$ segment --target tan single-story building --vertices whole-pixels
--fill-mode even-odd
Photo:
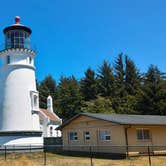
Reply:
[[[138,115],[116,114],[100,114],[84,113],[80,113],[67,121],[60,126],[62,132],[63,146],[68,150],[73,150],[86,151],[88,147],[92,147],[94,151],[99,152],[123,153],[136,152],[143,152],[147,151],[147,146],[153,146],[153,151],[162,150],[166,150],[166,134],[166,116],[144,115]]]

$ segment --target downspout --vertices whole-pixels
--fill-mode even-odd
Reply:
[[[128,141],[128,128],[131,128],[131,126],[128,126],[124,128],[125,133],[125,137],[126,149],[126,157],[130,156],[129,155]]]

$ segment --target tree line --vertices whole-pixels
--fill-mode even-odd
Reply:
[[[154,65],[150,65],[148,69],[145,73],[141,73],[135,64],[133,60],[128,57],[128,56],[121,53],[116,58],[112,65],[107,61],[105,59],[95,72],[90,66],[85,72],[84,76],[79,81],[73,76],[67,77],[61,76],[58,85],[51,75],[45,77],[45,79],[39,83],[37,85],[39,93],[40,107],[42,108],[46,108],[46,99],[49,94],[53,97],[54,111],[64,120],[70,118],[78,113],[82,112],[101,113],[135,114],[165,115],[166,115],[166,73],[160,71],[158,67]]]

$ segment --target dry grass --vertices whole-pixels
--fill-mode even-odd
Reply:
[[[11,160],[12,159],[5,161],[0,161],[0,166],[40,166],[38,163],[29,159],[25,156],[20,157],[19,159],[15,159]]]
[[[7,161],[1,160],[0,162],[0,166],[43,166],[43,154],[38,153],[40,154],[33,154],[27,155],[29,154],[24,154],[20,156],[10,157],[8,155],[8,157]],[[90,158],[78,157],[74,157],[64,156],[52,154],[47,154],[47,166],[91,166],[91,162]],[[144,156],[146,157],[137,157],[135,158],[133,157],[129,159],[118,160],[104,159],[92,159],[93,163],[93,166],[148,166],[149,164],[148,156]],[[166,164],[166,157],[162,156],[163,157],[159,157],[155,156],[156,157],[151,157],[152,165],[157,166],[155,165],[161,166],[165,166]]]

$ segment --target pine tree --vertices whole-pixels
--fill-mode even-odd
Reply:
[[[80,90],[82,95],[84,99],[84,100],[88,101],[89,100],[95,99],[97,94],[97,85],[95,76],[95,72],[90,68],[88,68],[85,73],[85,78],[81,79],[80,84]]]
[[[114,109],[116,113],[125,113],[124,109],[124,105],[126,101],[126,95],[127,95],[125,87],[125,66],[123,60],[124,62],[123,57],[123,53],[120,53],[116,59],[114,63],[115,82],[116,83],[115,90],[115,94],[112,98],[112,103],[113,109]]]
[[[115,90],[114,92],[115,88],[115,79],[112,69],[110,65],[107,61],[103,61],[103,63],[101,67],[99,67],[98,74],[98,86],[99,90],[98,90],[101,96],[106,97],[111,96],[109,97],[114,96]]]
[[[166,80],[161,76],[163,76],[159,69],[155,66],[151,65],[148,69],[147,73],[145,73],[144,78],[144,83],[142,86],[142,92],[139,97],[138,110],[139,108],[140,113],[145,114],[165,115],[166,115]]]
[[[119,54],[116,60],[115,59],[114,69],[116,81],[116,86],[115,91],[116,93],[112,99],[113,107],[117,114],[118,113],[129,113],[134,114],[132,113],[137,113],[136,107],[137,105],[137,93],[139,92],[140,84],[140,78],[139,73],[133,61],[127,56],[125,56],[125,62],[123,59],[123,53]]]
[[[126,66],[125,73],[125,88],[128,95],[136,95],[140,87],[140,76],[139,72],[134,63],[128,56],[125,56],[125,62]]]
[[[62,76],[60,80],[60,82],[58,86],[58,112],[61,118],[62,116],[63,120],[65,120],[70,118],[80,112],[82,101],[82,97],[80,93],[78,82],[75,78],[74,76],[68,77],[64,77]]]
[[[107,113],[112,114],[110,113],[115,113],[115,112],[112,107],[112,102],[110,98],[106,98],[104,97],[98,96],[96,99],[88,101],[85,101],[82,105],[81,111],[82,110],[84,112],[99,113]]]
[[[115,75],[116,87],[116,96],[121,98],[125,96],[126,95],[125,86],[125,67],[123,61],[123,53],[121,53],[121,55],[120,53],[115,61],[114,68]]]
[[[46,108],[47,106],[47,98],[50,94],[52,96],[53,100],[54,108],[56,108],[56,102],[57,94],[56,83],[54,79],[53,79],[51,75],[49,75],[38,85],[39,95],[40,107],[42,108]]]
[[[38,92],[39,90],[39,104],[40,108],[45,108],[46,110],[47,106],[47,98],[49,95],[49,91],[48,87],[44,84],[40,84],[42,85],[39,85]]]

